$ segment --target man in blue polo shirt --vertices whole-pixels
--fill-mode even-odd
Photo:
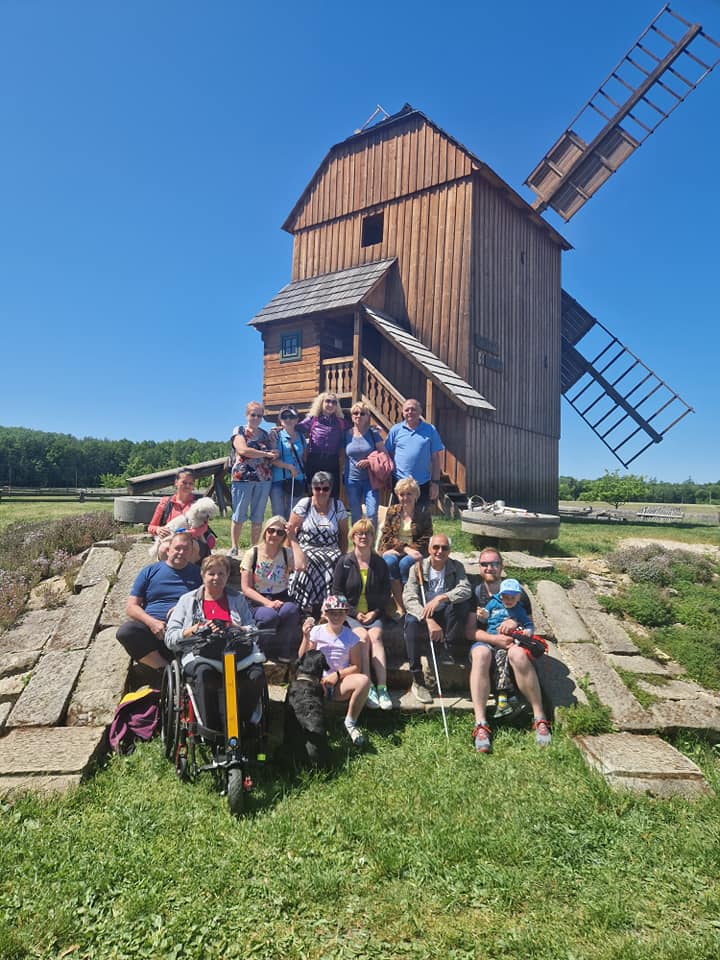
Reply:
[[[126,607],[126,612],[129,619],[118,628],[117,637],[132,659],[151,668],[162,669],[172,657],[164,642],[167,617],[181,596],[201,585],[202,581],[199,567],[188,561],[192,547],[192,536],[187,532],[178,532],[171,537],[166,560],[144,567],[134,581]]]
[[[427,503],[431,500],[436,500],[439,494],[440,462],[439,455],[444,446],[435,427],[421,418],[422,409],[418,399],[409,398],[404,402],[402,410],[403,422],[392,427],[388,433],[385,444],[386,449],[395,462],[395,481],[411,476],[420,486],[420,503]]]

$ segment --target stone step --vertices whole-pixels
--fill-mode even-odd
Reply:
[[[578,736],[575,741],[588,764],[599,771],[612,787],[662,797],[679,796],[690,798],[712,796],[713,792],[697,766],[668,743],[657,736],[640,736],[627,733],[617,733],[595,736]]]
[[[103,577],[100,581],[83,589],[77,594],[70,597],[65,607],[61,618],[47,644],[47,650],[83,650],[87,648],[92,638],[103,607],[108,589],[108,581]]]
[[[82,774],[105,746],[104,730],[92,727],[63,727],[41,728],[11,729],[0,741],[0,777],[26,775],[57,775]],[[3,782],[0,778],[0,790]]]
[[[0,655],[31,651],[40,652],[54,632],[64,613],[63,607],[57,609],[43,609],[33,610],[23,615],[12,627],[0,634]]]
[[[603,651],[609,654],[632,655],[640,652],[616,618],[600,609],[596,609],[590,606],[585,606],[577,609],[581,618],[589,629],[592,636]]]
[[[125,650],[116,640],[116,628],[111,627],[103,630],[95,637],[90,646],[76,686],[72,694],[67,714],[67,725],[105,726],[111,723],[118,703],[127,688],[128,673],[131,661]]]
[[[85,658],[85,650],[74,650],[70,651],[53,651],[43,654],[29,682],[16,702],[6,722],[6,727],[54,727],[63,721],[67,705]]]
[[[628,689],[600,649],[592,643],[566,643],[561,648],[561,655],[570,667],[574,676],[579,681],[587,675],[591,687],[604,705],[610,708],[613,721],[619,729],[650,733],[656,729],[656,724]]]
[[[143,567],[148,565],[151,561],[148,551],[149,542],[138,542],[126,553],[118,572],[116,581],[110,590],[101,614],[100,625],[105,626],[120,625],[126,618],[126,606],[131,587],[137,575]]]
[[[75,590],[91,586],[104,580],[112,578],[116,575],[123,558],[122,552],[108,547],[100,547],[94,544],[90,551],[75,579]]]
[[[592,643],[592,637],[577,611],[568,598],[567,593],[562,586],[552,581],[542,580],[536,584],[536,595],[540,602],[553,631],[553,635],[560,646],[567,643]]]

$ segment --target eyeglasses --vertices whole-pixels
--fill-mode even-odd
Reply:
[[[360,412],[355,412],[351,413],[352,418],[353,417],[361,417],[369,415],[367,413],[363,411],[358,411]]]
[[[267,528],[266,533],[268,533],[277,536],[285,536],[286,531],[284,529],[276,528]]]
[[[335,399],[326,398],[323,402],[327,404],[336,405],[337,404],[337,400]]]
[[[250,418],[262,418],[264,414],[260,413],[251,413],[247,416]]]
[[[311,488],[315,491],[320,492],[329,492],[331,488],[329,487],[331,486],[314,486]]]
[[[480,561],[479,564],[480,567],[489,567],[496,568],[501,566],[500,561]]]
[[[431,544],[429,549],[439,551],[449,551],[451,546],[447,545],[433,545]]]

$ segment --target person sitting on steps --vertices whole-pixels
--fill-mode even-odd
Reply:
[[[458,632],[462,632],[465,624],[472,592],[463,564],[449,557],[450,542],[446,534],[433,534],[429,543],[429,558],[418,562],[410,570],[408,580],[403,592],[403,600],[406,611],[405,624],[405,644],[411,672],[413,677],[412,692],[421,703],[431,703],[433,698],[425,683],[420,656],[420,649],[422,625],[426,626],[430,643],[441,644],[444,630],[446,647],[454,642]]]

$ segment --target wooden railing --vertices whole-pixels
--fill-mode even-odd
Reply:
[[[339,398],[352,398],[352,375],[353,357],[338,357],[322,361],[323,374],[322,381],[322,390],[326,392],[332,392]]]
[[[405,398],[397,390],[368,360],[362,359],[362,399],[370,409],[378,423],[387,431],[393,425],[402,421],[402,409]]]

